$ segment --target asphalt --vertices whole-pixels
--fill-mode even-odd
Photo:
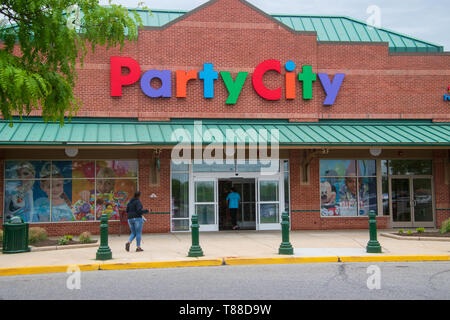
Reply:
[[[68,268],[78,267],[81,271],[118,269],[155,268],[226,265],[276,264],[301,263],[393,261],[450,261],[450,241],[436,241],[424,239],[418,240],[402,240],[384,236],[388,233],[394,233],[394,230],[378,230],[378,240],[382,248],[382,253],[367,253],[366,248],[369,238],[369,230],[290,231],[290,242],[294,249],[294,255],[279,255],[278,250],[282,240],[280,231],[240,231],[200,232],[200,243],[204,256],[195,258],[187,256],[192,243],[191,233],[143,234],[142,241],[143,252],[136,252],[135,241],[131,246],[130,252],[125,251],[125,242],[129,239],[127,235],[109,235],[108,244],[112,252],[112,260],[95,260],[100,240],[95,246],[76,248],[70,246],[60,247],[56,250],[34,251],[42,249],[32,248],[32,252],[11,254],[0,254],[0,275],[10,275],[44,273],[67,272]],[[99,236],[92,237],[99,240]]]

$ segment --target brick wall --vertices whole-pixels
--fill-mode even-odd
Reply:
[[[149,171],[150,173],[151,158],[153,150],[140,150],[139,155],[139,190],[141,194],[140,198],[145,209],[149,209],[158,214],[150,214],[145,216],[147,220],[144,224],[143,231],[144,233],[151,232],[170,232],[170,150],[164,150],[160,156],[160,186],[150,187],[150,180]],[[152,193],[156,195],[156,198],[151,198]]]
[[[390,54],[386,44],[330,43],[318,43],[316,35],[309,33],[293,33],[265,14],[239,0],[219,0],[206,5],[164,28],[149,28],[139,31],[139,40],[135,43],[127,44],[123,50],[99,48],[85,60],[84,68],[80,70],[75,92],[84,104],[77,116],[137,117],[142,120],[167,120],[174,118],[278,118],[313,121],[330,118],[433,119],[437,121],[450,121],[448,106],[442,98],[449,84],[450,68],[450,55],[432,55],[424,53],[420,55],[406,55]],[[301,82],[296,82],[296,100],[285,100],[284,77],[272,71],[267,73],[264,78],[267,87],[272,88],[282,87],[282,99],[278,101],[267,101],[258,96],[252,87],[251,78],[254,68],[265,59],[276,59],[281,61],[283,75],[285,62],[291,60],[296,63],[295,73],[301,72],[302,65],[312,65],[314,71],[332,74],[343,72],[347,74],[335,103],[332,107],[323,107],[324,93],[319,81],[313,82],[313,100],[302,100],[301,95]],[[124,56],[133,58],[139,62],[142,74],[149,69],[172,70],[172,98],[149,98],[140,90],[140,82],[123,87],[123,97],[110,97],[110,56]],[[215,71],[231,71],[233,79],[240,70],[249,72],[248,76],[236,105],[225,105],[228,93],[221,77],[215,82],[213,99],[203,99],[203,81],[198,79],[187,82],[187,98],[176,98],[175,70],[203,70],[203,63],[213,63]]]
[[[446,150],[433,151],[433,173],[435,196],[436,220],[436,227],[440,228],[443,221],[450,218],[450,188],[449,181],[446,181],[446,166],[448,169],[449,165],[448,151]]]

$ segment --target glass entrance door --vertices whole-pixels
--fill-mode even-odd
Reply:
[[[434,227],[433,201],[432,184],[432,180],[428,178],[412,178],[413,202],[413,206],[414,226],[429,227]]]
[[[258,221],[257,221],[259,230],[280,230],[281,226],[280,222],[281,210],[284,210],[284,203],[280,201],[280,196],[281,192],[280,187],[280,183],[279,179],[258,179],[257,187],[258,201],[257,207],[258,215]],[[283,205],[283,208],[279,207]]]
[[[411,218],[411,206],[410,183],[410,178],[391,178],[391,202],[393,225],[394,227],[398,226],[405,227],[412,227]]]
[[[200,227],[199,230],[202,231],[218,231],[218,224],[217,191],[217,179],[205,178],[196,178],[194,181],[194,212],[197,214]]]
[[[249,230],[256,230],[256,208],[255,179],[244,179],[239,182],[233,181],[231,185],[235,188],[236,192],[240,194],[241,198],[240,207],[238,211],[237,220],[240,229]]]
[[[393,227],[434,227],[434,215],[433,200],[432,179],[430,178],[416,177],[392,177],[390,182],[391,188],[391,208]]]

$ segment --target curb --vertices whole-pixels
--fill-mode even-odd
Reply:
[[[188,267],[211,266],[218,266],[223,265],[223,259],[213,259],[211,260],[197,260],[175,261],[149,262],[125,263],[103,263],[99,265],[99,270],[115,270],[138,269],[164,268],[183,267]],[[1,275],[1,269],[0,272]]]
[[[118,270],[137,269],[165,268],[184,267],[216,266],[224,265],[224,259],[210,259],[208,260],[165,261],[157,262],[147,262],[125,263],[106,263],[84,264],[45,266],[15,267],[17,268],[0,268],[0,276],[35,274],[52,273],[65,273],[74,268],[78,268],[82,271]]]
[[[52,273],[63,273],[67,272],[71,268],[77,267],[82,271],[95,271],[99,270],[99,264],[87,264],[83,265],[73,265],[39,266],[24,267],[10,268],[0,268],[0,276],[19,275],[35,274]]]
[[[394,255],[390,256],[357,256],[351,257],[353,256],[340,257],[340,262],[409,262],[432,261],[450,261],[450,255],[421,255],[399,256]]]
[[[444,237],[430,237],[410,236],[400,236],[393,234],[386,233],[382,233],[379,235],[386,237],[392,238],[400,240],[407,240],[426,241],[450,241],[450,238]]]
[[[293,257],[259,258],[224,258],[224,264],[229,265],[248,265],[269,264],[287,264],[310,263],[318,263],[335,262],[339,262],[339,257],[335,256],[331,256],[329,257]]]
[[[83,271],[118,270],[141,269],[163,268],[186,267],[233,265],[257,265],[280,264],[320,263],[367,262],[408,262],[431,261],[450,261],[450,255],[429,255],[391,256],[379,256],[349,256],[311,257],[287,257],[265,258],[230,258],[197,260],[149,262],[123,263],[101,263],[73,265],[39,266],[8,268],[0,268],[0,276],[54,273],[61,273],[74,272],[73,268],[78,268]]]
[[[59,250],[76,249],[94,247],[99,247],[99,243],[95,242],[97,243],[87,244],[79,244],[73,245],[67,246],[69,245],[49,246],[39,247],[29,246],[31,252],[50,251],[55,250]]]

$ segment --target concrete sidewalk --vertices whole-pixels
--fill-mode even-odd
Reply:
[[[381,261],[403,261],[450,260],[450,241],[401,240],[380,236],[381,233],[394,232],[390,230],[382,230],[378,232],[378,240],[382,246],[383,254],[368,254],[365,249],[369,238],[369,230],[334,230],[332,231],[290,231],[290,241],[294,249],[294,255],[289,256],[277,254],[281,239],[281,231],[229,231],[200,233],[200,245],[204,253],[203,257],[195,258],[187,257],[191,242],[191,233],[144,234],[142,241],[143,252],[135,252],[135,241],[131,247],[130,252],[125,252],[125,243],[128,239],[128,235],[109,235],[109,246],[112,251],[113,260],[101,261],[95,260],[98,247],[93,247],[12,254],[0,254],[0,275],[54,272],[65,272],[68,265],[85,265],[85,270],[143,268],[183,266],[235,264],[303,263],[312,262]],[[93,239],[100,239],[97,235]]]

